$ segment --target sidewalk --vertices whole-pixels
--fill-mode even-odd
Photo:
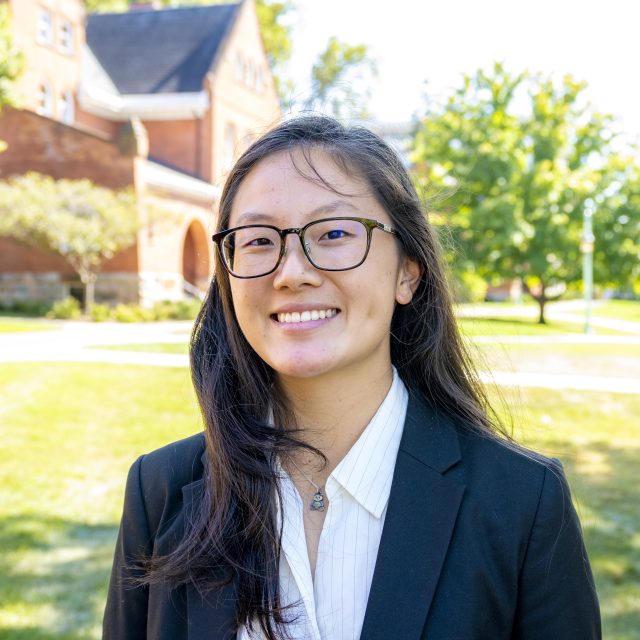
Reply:
[[[114,323],[60,322],[60,331],[0,334],[0,362],[84,362],[167,367],[187,367],[189,363],[188,354],[175,354],[134,352],[100,349],[99,346],[132,344],[183,343],[188,341],[192,325],[191,321],[171,321],[155,323]],[[553,373],[492,371],[480,373],[483,383],[510,386],[586,390],[630,394],[640,394],[640,379]],[[530,344],[557,343],[626,344],[640,344],[640,323],[624,323],[636,325],[638,336],[606,336],[573,334],[550,336],[498,336],[494,337],[480,336],[470,340],[479,343]]]

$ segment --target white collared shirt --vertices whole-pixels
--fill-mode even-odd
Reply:
[[[303,503],[297,490],[287,473],[279,466],[284,514],[281,561],[279,569],[281,604],[299,603],[297,607],[286,612],[287,619],[298,618],[286,627],[291,640],[357,640],[361,632],[388,503],[394,469],[405,420],[408,400],[408,392],[394,368],[391,388],[374,416],[356,442],[328,477],[324,492],[328,499],[328,506],[318,547],[314,582],[311,572],[303,524]],[[260,640],[264,637],[256,629],[251,636],[244,627],[237,633],[237,640]]]

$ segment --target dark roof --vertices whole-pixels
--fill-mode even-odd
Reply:
[[[116,14],[93,14],[88,16],[86,34],[89,47],[121,94],[140,94],[194,92],[202,90],[203,82],[223,39],[235,19],[240,4],[223,4],[219,5],[159,10],[147,10]]]

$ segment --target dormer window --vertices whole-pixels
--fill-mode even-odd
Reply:
[[[43,116],[50,117],[53,115],[53,97],[50,84],[45,80],[40,84],[38,95],[38,100],[37,113]]]
[[[264,75],[262,69],[258,67],[256,74],[256,81],[255,85],[256,91],[261,95],[264,91],[265,86],[264,79]]]
[[[74,33],[72,24],[68,20],[64,20],[61,26],[60,35],[60,51],[65,54],[69,55],[73,54],[74,50]]]
[[[235,57],[235,80],[242,82],[244,78],[244,61],[241,53],[238,52]]]
[[[50,12],[44,9],[40,9],[38,13],[36,36],[36,41],[40,44],[47,46],[51,46],[53,43],[53,25],[52,16]]]
[[[245,82],[248,88],[254,88],[255,78],[255,74],[253,62],[249,61],[246,67],[246,73]]]

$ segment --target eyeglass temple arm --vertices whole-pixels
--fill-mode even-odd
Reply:
[[[377,221],[378,228],[379,228],[387,232],[392,234],[397,235],[397,233],[395,229],[385,223],[381,222]]]

